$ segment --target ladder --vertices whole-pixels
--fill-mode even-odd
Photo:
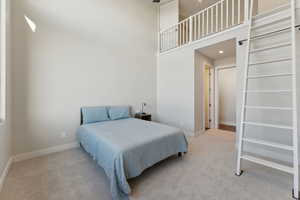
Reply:
[[[241,169],[241,162],[244,160],[269,167],[289,173],[293,175],[293,198],[299,199],[299,177],[298,154],[298,138],[297,115],[297,105],[296,82],[296,29],[295,31],[296,23],[296,4],[295,0],[291,0],[289,5],[290,13],[289,19],[291,22],[289,27],[281,30],[282,31],[290,31],[291,35],[291,41],[286,43],[269,46],[256,49],[252,49],[251,44],[253,40],[260,37],[267,38],[271,35],[281,33],[278,30],[260,35],[252,35],[253,30],[256,28],[253,24],[252,14],[253,12],[253,0],[251,0],[250,3],[249,30],[248,29],[247,55],[245,59],[245,69],[243,79],[243,86],[242,108],[238,142],[237,162],[236,175],[241,176],[243,172]],[[266,160],[255,156],[249,155],[244,151],[243,147],[245,143],[249,143],[264,146],[273,149],[279,149],[293,154],[293,165],[292,167],[284,165],[271,161]],[[289,130],[292,135],[292,143],[290,146],[267,141],[250,138],[245,137],[245,126],[249,126]],[[249,108],[253,111],[258,110],[287,110],[291,112],[292,118],[292,125],[288,126],[256,122],[251,122],[246,120],[246,112]],[[253,106],[247,106],[247,96],[251,93],[256,93],[256,95],[267,93],[271,94],[280,93],[287,93],[291,94],[292,102],[292,107]],[[248,83],[250,79],[264,79],[271,77],[290,77],[292,81],[292,89],[286,90],[248,90],[249,85]],[[292,65],[292,73],[283,73],[266,75],[250,76],[249,73],[249,68],[254,65],[258,66],[263,64],[288,61],[287,60],[291,61]],[[254,54],[261,51],[268,51],[275,48],[287,47],[285,46],[291,46],[291,57],[284,59],[276,59],[253,63],[250,63],[250,55]]]

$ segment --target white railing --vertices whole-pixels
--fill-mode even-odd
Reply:
[[[160,32],[160,52],[167,51],[190,43],[201,39],[207,36],[230,28],[237,25],[244,23],[248,18],[249,0],[222,0],[208,7],[196,14],[182,21],[175,25]]]

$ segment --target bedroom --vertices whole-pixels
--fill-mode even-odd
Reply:
[[[205,135],[195,122],[195,116],[199,117],[203,112],[195,107],[199,97],[195,95],[195,66],[195,50],[234,38],[237,42],[247,38],[247,24],[242,24],[211,37],[167,52],[161,52],[159,36],[160,29],[159,8],[160,4],[154,3],[150,0],[93,0],[89,1],[77,0],[72,2],[63,0],[40,1],[28,0],[1,0],[1,87],[0,114],[2,121],[0,128],[0,200],[47,199],[112,199],[110,180],[104,171],[78,144],[76,132],[80,125],[80,109],[84,107],[130,105],[132,114],[141,112],[141,103],[146,102],[144,111],[150,115],[153,121],[180,129],[188,137],[189,151],[179,158],[177,154],[151,167],[136,178],[129,181],[131,189],[130,199],[228,199],[248,199],[254,195],[259,199],[290,199],[293,186],[290,175],[249,163],[245,163],[244,168],[247,173],[240,177],[234,175],[236,165],[234,153],[235,139],[213,133]],[[245,45],[238,45],[236,51],[237,65],[244,66]],[[179,23],[180,13],[175,13],[177,21],[170,20],[171,25]],[[270,5],[259,5],[263,10]],[[188,16],[196,14],[186,12]]]

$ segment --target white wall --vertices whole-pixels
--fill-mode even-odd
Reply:
[[[262,13],[273,9],[277,7],[281,6],[290,2],[292,0],[258,0],[258,13]]]
[[[169,54],[160,55],[159,59],[158,74],[158,85],[157,92],[158,120],[165,123],[181,127],[189,131],[194,131],[194,53],[193,49],[180,49]]]
[[[231,57],[227,57],[219,59],[214,60],[213,64],[215,68],[216,67],[228,66],[232,66],[236,65],[236,57],[234,56],[229,56]]]
[[[0,28],[1,34],[6,33],[6,37],[1,38],[1,39],[0,43],[3,48],[4,46],[2,45],[6,44],[6,52],[2,51],[0,56],[1,66],[6,66],[7,71],[6,72],[6,105],[5,103],[6,116],[5,120],[0,123],[0,177],[11,155],[11,122],[10,124],[11,119],[10,104],[11,100],[10,95],[10,37],[9,39],[10,31],[10,8],[9,1],[1,1],[0,8],[0,14],[5,14],[6,12],[6,20],[1,21],[1,25]],[[4,82],[3,78],[0,84],[3,84]],[[2,87],[1,92],[4,92]]]
[[[148,102],[147,111],[155,115],[156,107],[156,69],[157,35],[158,30],[156,5],[151,1],[129,0],[124,1],[110,0],[92,0],[88,1],[80,0],[71,1],[62,0],[40,1],[31,0],[25,1],[13,0],[12,10],[13,30],[13,67],[12,71],[13,89],[12,111],[13,115],[13,150],[16,154],[38,150],[75,141],[75,132],[80,122],[80,106],[129,104],[136,110],[140,108],[141,102]],[[24,14],[37,24],[37,30],[34,34],[25,22]],[[64,130],[68,134],[68,138],[61,138],[61,134]]]
[[[164,3],[163,2],[160,6],[159,12],[160,16],[160,30],[163,30],[172,26],[178,23],[179,21],[179,0],[171,0],[171,1]]]
[[[218,34],[188,46],[175,50],[160,54],[158,70],[158,99],[157,103],[158,111],[158,118],[161,122],[183,128],[186,132],[190,133],[197,134],[199,129],[201,130],[203,126],[201,127],[197,127],[197,121],[205,121],[200,119],[204,116],[204,106],[201,107],[203,99],[203,87],[202,70],[195,66],[201,66],[201,61],[198,56],[195,56],[196,50],[215,44],[219,42],[236,38],[238,41],[246,38],[246,27],[238,29],[233,29],[229,31]],[[238,47],[237,51],[241,50],[243,53],[243,47]],[[199,104],[200,108],[197,107]]]

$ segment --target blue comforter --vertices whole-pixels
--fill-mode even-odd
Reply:
[[[127,179],[139,176],[145,169],[170,156],[182,152],[187,152],[187,141],[183,133],[178,129],[157,123],[139,120],[139,119],[130,118],[119,120],[102,122],[82,125],[78,130],[77,134],[79,141],[83,147],[97,162],[102,167],[103,167],[110,181],[112,196],[114,200],[128,200],[131,190],[129,185]]]

